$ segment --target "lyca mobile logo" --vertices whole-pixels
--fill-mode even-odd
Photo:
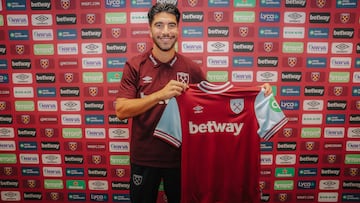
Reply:
[[[126,5],[126,1],[111,0],[107,0],[105,3],[105,7],[108,8],[124,8]]]
[[[299,108],[299,101],[295,100],[282,100],[281,99],[280,104],[281,109],[286,110],[298,110]]]
[[[315,189],[316,185],[316,181],[298,181],[297,186],[298,189]]]
[[[260,12],[259,16],[260,22],[279,22],[280,20],[280,13],[278,12]]]

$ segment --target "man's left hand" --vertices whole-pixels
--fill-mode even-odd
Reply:
[[[268,83],[264,83],[264,84],[259,87],[261,87],[265,89],[265,93],[264,91],[265,96],[270,96],[268,95],[272,94],[272,88],[270,84]]]

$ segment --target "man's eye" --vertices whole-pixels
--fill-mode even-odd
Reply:
[[[155,27],[160,29],[161,28],[164,26],[160,24],[156,24]]]
[[[176,24],[169,24],[169,28],[174,29],[172,28],[176,28]]]

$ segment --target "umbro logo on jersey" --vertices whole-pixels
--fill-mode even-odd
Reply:
[[[147,76],[143,78],[142,79],[144,83],[151,83],[152,81],[152,77],[148,76]]]

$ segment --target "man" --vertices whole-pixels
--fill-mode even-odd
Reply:
[[[150,36],[153,41],[153,45],[152,49],[145,53],[129,60],[125,65],[117,99],[116,100],[116,114],[119,119],[132,118],[132,126],[130,150],[131,173],[130,184],[130,197],[132,203],[156,203],[159,185],[163,179],[165,193],[169,203],[176,203],[180,202],[180,149],[174,147],[162,140],[152,135],[169,99],[180,95],[188,88],[188,84],[198,83],[206,79],[199,65],[175,51],[175,46],[178,38],[179,30],[180,11],[172,4],[165,4],[157,3],[149,10],[148,15],[150,30]],[[268,84],[264,84],[266,94],[271,94],[271,86]]]
[[[127,62],[124,68],[123,75],[120,86],[119,95],[116,101],[116,114],[119,119],[129,118],[132,117],[132,128],[130,156],[131,168],[130,191],[131,202],[134,203],[156,202],[160,182],[163,180],[165,193],[169,203],[175,203],[180,202],[180,150],[153,136],[153,132],[159,120],[168,100],[172,97],[180,95],[186,89],[188,84],[193,83],[197,83],[206,79],[200,67],[191,60],[177,53],[174,47],[178,38],[180,13],[176,6],[169,4],[155,4],[150,10],[148,14],[150,29],[150,36],[153,41],[153,48],[146,53],[133,58]]]

